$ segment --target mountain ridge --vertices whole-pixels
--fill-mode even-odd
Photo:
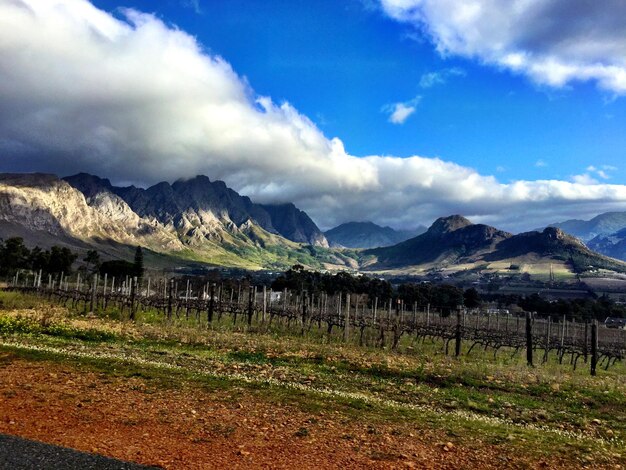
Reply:
[[[349,222],[341,224],[325,232],[324,233],[331,246],[351,248],[373,248],[393,245],[399,243],[415,236],[426,230],[426,228],[421,226],[412,231],[399,231],[387,226],[383,227],[367,220],[366,222]]]
[[[161,182],[144,189],[133,186],[125,187],[117,187],[110,184],[109,180],[85,173],[80,173],[63,179],[88,196],[98,191],[112,192],[121,198],[138,214],[143,217],[153,217],[165,225],[175,228],[182,235],[187,234],[191,236],[202,234],[208,238],[215,236],[219,239],[220,223],[229,231],[236,231],[238,227],[250,220],[272,234],[277,234],[297,243],[306,243],[321,247],[328,247],[328,242],[321,231],[305,212],[299,210],[293,204],[275,205],[254,204],[249,197],[240,195],[221,181],[212,181],[202,174],[190,179],[179,179],[173,183]]]
[[[437,219],[425,233],[401,243],[390,247],[365,250],[363,255],[372,257],[367,269],[380,269],[391,268],[403,265],[424,265],[443,266],[508,260],[533,254],[541,258],[559,260],[570,264],[575,273],[595,267],[626,271],[626,263],[602,255],[592,251],[576,238],[555,227],[548,227],[541,232],[533,231],[515,235],[484,224],[472,224],[467,218],[457,215]]]

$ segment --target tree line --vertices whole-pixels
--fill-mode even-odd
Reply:
[[[19,237],[13,237],[5,240],[0,240],[0,276],[5,277],[14,275],[17,271],[24,270],[37,273],[41,271],[43,276],[53,275],[63,273],[69,276],[73,271],[73,266],[80,256],[66,247],[53,246],[49,249],[43,249],[37,245],[31,249],[26,246],[23,239]],[[142,277],[144,272],[143,250],[138,246],[135,251],[134,261],[118,260],[102,261],[99,253],[95,250],[87,251],[79,270],[92,274],[99,273],[117,277],[132,276]]]
[[[603,321],[608,317],[626,318],[626,306],[618,304],[607,297],[580,299],[561,299],[554,301],[547,300],[536,294],[527,296],[519,295],[500,295],[493,293],[482,295],[474,288],[464,289],[448,284],[415,283],[407,282],[394,286],[387,280],[360,275],[356,276],[343,272],[333,274],[309,271],[300,265],[295,265],[274,281],[270,286],[276,290],[286,289],[297,291],[305,290],[316,294],[322,292],[331,295],[342,293],[366,294],[371,298],[378,297],[379,301],[385,303],[391,300],[401,300],[410,308],[415,304],[422,310],[429,305],[447,314],[461,306],[471,309],[491,304],[495,304],[502,307],[516,306],[527,312],[534,312],[543,317],[552,317],[556,320],[566,316],[568,320],[585,321],[595,319]]]

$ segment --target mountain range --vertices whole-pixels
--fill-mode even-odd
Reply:
[[[487,267],[498,263],[522,265],[537,264],[540,260],[544,262],[558,262],[567,265],[576,272],[600,268],[622,271],[626,268],[625,263],[602,255],[592,251],[576,238],[555,227],[549,227],[540,232],[534,231],[514,235],[483,224],[474,224],[460,215],[438,218],[425,233],[393,246],[366,250],[362,254],[367,258],[367,268],[381,270],[403,266],[439,267],[452,266],[471,268],[482,266]]]
[[[345,224],[324,234],[307,214],[291,204],[271,205],[256,204],[219,181],[210,181],[205,175],[171,183],[162,182],[145,189],[132,186],[118,188],[105,179],[83,173],[62,179],[48,174],[0,174],[0,237],[21,236],[29,244],[45,247],[60,243],[80,252],[95,248],[109,258],[128,258],[138,244],[147,249],[147,261],[157,266],[178,266],[182,264],[198,263],[254,269],[282,269],[298,263],[316,269],[357,269],[373,271],[398,271],[416,269],[471,269],[479,266],[497,270],[506,269],[513,263],[525,266],[559,263],[571,271],[601,268],[625,272],[626,264],[591,251],[580,240],[550,226],[542,231],[514,235],[487,225],[475,224],[459,215],[437,219],[424,233],[391,245],[364,249],[335,248],[328,245],[386,245],[410,235],[367,223]]]
[[[0,178],[0,237],[20,236],[28,242],[42,246],[61,244],[77,250],[97,248],[110,257],[122,257],[131,252],[133,246],[140,245],[157,254],[168,257],[167,263],[177,265],[176,260],[246,268],[282,268],[300,263],[317,267],[354,266],[355,262],[352,258],[328,250],[326,238],[309,217],[291,204],[264,206],[252,203],[249,198],[240,195],[219,181],[212,182],[203,176],[173,183],[160,183],[146,189],[134,187],[115,187],[107,180],[92,175],[80,174],[61,179],[54,175],[38,174],[2,174]]]
[[[390,246],[412,238],[426,231],[426,227],[420,226],[414,230],[396,230],[387,226],[383,227],[371,222],[347,222],[327,231],[324,234],[331,246],[337,247],[356,248],[372,248]]]

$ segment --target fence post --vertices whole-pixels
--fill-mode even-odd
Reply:
[[[596,376],[596,370],[598,355],[598,338],[597,323],[595,319],[591,326],[591,366],[590,370],[591,376]]]
[[[266,320],[267,308],[267,290],[266,285],[263,285],[263,308],[262,317],[262,321],[264,324]]]
[[[137,287],[138,281],[137,277],[133,277],[131,281],[130,305],[130,312],[129,317],[131,321],[135,321],[135,299],[137,292]]]
[[[253,313],[253,300],[254,288],[253,286],[249,286],[248,307],[248,326],[251,326]]]
[[[95,274],[93,276],[93,280],[91,296],[90,308],[90,312],[94,312],[94,308],[96,297],[96,293],[98,280],[98,276],[99,275]]]
[[[455,356],[459,358],[461,351],[462,329],[462,310],[459,305],[457,312],[457,320],[455,336]]]
[[[212,323],[212,321],[214,313],[214,305],[215,287],[215,283],[211,283],[210,286],[209,301],[208,305],[207,320],[208,324]]]
[[[551,320],[551,316],[548,316],[546,326],[545,347],[545,349],[543,358],[542,362],[545,363],[548,361],[548,357],[550,348]]]
[[[174,284],[174,280],[172,277],[169,282],[168,298],[167,311],[167,317],[168,321],[171,320],[172,316],[172,311]]]
[[[346,308],[344,318],[344,341],[348,341],[349,337],[350,319],[350,294],[346,294]]]
[[[308,291],[304,290],[302,296],[302,310],[301,325],[302,329],[301,334],[304,335],[305,327],[307,319],[307,309],[309,300],[308,295]]]
[[[588,357],[586,356],[589,356],[589,351],[587,350],[589,342],[589,320],[585,319],[585,335],[583,345],[583,356],[585,359],[585,364],[587,364]]]
[[[531,312],[526,312],[526,339],[527,359],[527,363],[529,367],[533,367],[533,349],[532,326],[532,316]]]

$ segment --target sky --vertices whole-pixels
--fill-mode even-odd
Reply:
[[[346,221],[367,220],[397,228],[411,228],[456,213],[512,231],[524,231],[569,218],[589,218],[601,212],[626,209],[626,3],[621,0],[329,0],[162,0],[0,0],[0,171],[42,171],[65,175],[86,171],[110,178],[114,183],[145,185],[203,174],[226,183],[257,202],[293,202],[325,229]]]

